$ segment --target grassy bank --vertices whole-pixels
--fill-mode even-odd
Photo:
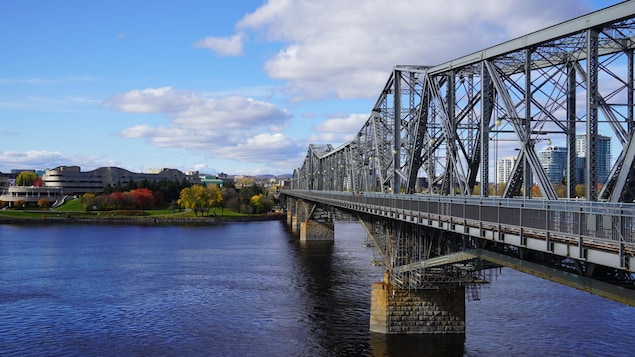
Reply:
[[[36,222],[40,223],[69,222],[113,223],[150,223],[155,224],[202,223],[211,223],[229,221],[241,221],[275,219],[281,219],[280,215],[252,215],[240,213],[229,209],[217,209],[211,210],[209,215],[197,216],[190,210],[172,210],[168,209],[152,210],[126,210],[104,211],[85,211],[78,200],[73,200],[56,209],[6,209],[0,210],[0,223],[21,223]]]

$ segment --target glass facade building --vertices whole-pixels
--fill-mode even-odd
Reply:
[[[606,136],[598,135],[597,151],[598,179],[599,183],[604,183],[607,179],[611,169],[611,138]],[[586,135],[576,135],[576,156],[579,158],[584,158],[584,160],[578,160],[577,165],[582,164],[585,165],[577,168],[582,170],[581,180],[577,182],[584,184],[584,180],[586,171],[587,143]]]
[[[566,173],[567,163],[567,149],[564,147],[548,146],[538,152],[538,157],[541,164],[547,175],[550,183],[562,183]]]

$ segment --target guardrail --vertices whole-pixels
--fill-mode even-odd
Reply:
[[[585,239],[621,245],[617,247],[621,252],[623,244],[635,249],[635,204],[625,203],[596,202],[572,200],[507,199],[488,197],[462,197],[456,196],[391,194],[375,193],[358,193],[334,191],[284,190],[291,195],[319,201],[343,207],[347,204],[357,204],[371,206],[389,211],[407,213],[424,212],[429,215],[448,218],[456,221],[473,222],[500,227],[514,227],[545,232],[550,235],[558,234],[579,240]]]

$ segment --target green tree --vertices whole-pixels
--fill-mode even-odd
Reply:
[[[228,187],[224,185],[222,189],[223,199],[224,197],[221,208],[231,208],[237,210],[238,210],[239,205],[238,194],[235,188],[233,187]]]
[[[18,174],[16,178],[16,185],[19,186],[31,186],[39,177],[35,172],[29,171],[23,171]]]

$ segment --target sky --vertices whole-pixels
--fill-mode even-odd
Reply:
[[[395,65],[435,65],[620,2],[616,0],[422,0],[257,0],[221,1],[190,0],[168,1],[0,0],[0,172],[25,169],[43,170],[63,165],[78,165],[83,172],[104,166],[118,166],[138,173],[164,167],[211,174],[224,173],[236,175],[289,174],[302,165],[309,143],[340,145],[350,140],[360,130]]]

